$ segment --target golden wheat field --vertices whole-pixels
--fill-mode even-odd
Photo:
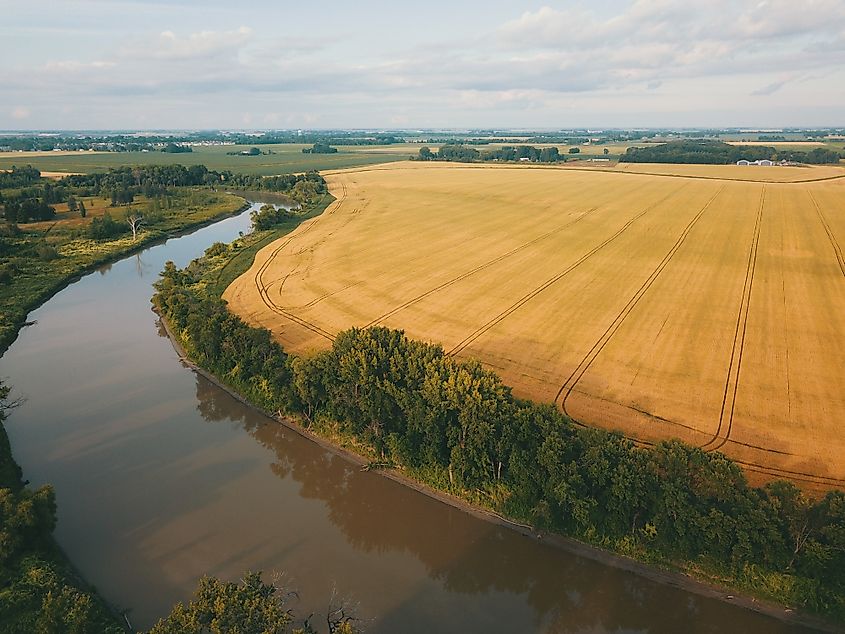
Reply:
[[[440,343],[449,354],[478,359],[501,375],[517,395],[554,403],[580,423],[619,430],[645,444],[671,436],[728,455],[744,465],[753,481],[785,476],[810,488],[845,487],[845,255],[845,179],[792,183],[739,180],[755,168],[724,166],[702,178],[701,166],[650,166],[650,175],[628,170],[540,169],[424,163],[399,163],[326,174],[336,201],[323,214],[260,251],[253,266],[223,294],[231,308],[253,324],[268,327],[288,350],[301,354],[329,346],[334,333],[353,326],[383,325],[404,329],[410,337]],[[834,168],[772,168],[778,181],[807,180],[806,173],[829,179]],[[769,170],[752,172],[757,180]]]

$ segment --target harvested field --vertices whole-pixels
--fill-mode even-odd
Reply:
[[[744,465],[753,481],[786,476],[811,489],[845,488],[845,441],[839,427],[845,415],[845,206],[845,179],[800,183],[741,181],[750,168],[718,165],[710,178],[699,178],[702,166],[641,166],[664,168],[675,177],[615,170],[537,169],[504,166],[404,163],[326,174],[336,201],[324,214],[259,252],[254,266],[225,290],[224,299],[249,322],[269,328],[287,349],[301,354],[327,347],[337,330],[377,324],[404,329],[412,338],[440,342],[447,351],[462,358],[476,358],[498,372],[518,395],[557,404],[578,422],[619,430],[644,444],[672,436],[730,456]],[[800,168],[812,180],[834,168]]]
[[[741,180],[760,182],[793,182],[816,181],[845,177],[845,168],[833,165],[817,166],[752,166],[718,165],[660,164],[637,163],[620,163],[616,169],[623,171],[649,174],[706,178]]]

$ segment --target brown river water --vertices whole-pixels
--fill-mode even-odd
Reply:
[[[301,615],[324,612],[333,592],[355,605],[369,632],[586,632],[593,633],[802,632],[806,630],[745,609],[670,586],[565,551],[468,514],[373,473],[364,473],[354,464],[262,416],[183,365],[150,309],[151,286],[167,259],[182,267],[215,241],[230,241],[250,226],[248,211],[107,266],[69,286],[29,316],[38,323],[26,329],[0,361],[0,375],[28,400],[6,422],[15,456],[32,485],[54,484],[60,509],[56,539],[85,577],[114,605],[127,610],[134,627],[147,628],[177,600],[186,600],[203,572],[235,580],[246,570],[260,570],[299,591],[291,606]]]

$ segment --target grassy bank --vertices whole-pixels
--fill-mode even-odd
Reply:
[[[340,332],[332,348],[307,359],[287,355],[265,330],[252,328],[228,312],[218,296],[228,281],[249,265],[250,254],[282,233],[253,236],[254,244],[220,249],[183,270],[167,267],[154,302],[168,322],[170,332],[194,362],[251,403],[358,455],[374,468],[391,468],[390,473],[481,509],[658,569],[673,572],[838,621],[845,619],[842,563],[845,495],[834,491],[822,500],[809,499],[790,483],[782,482],[756,488],[749,486],[739,466],[718,453],[708,454],[676,440],[641,449],[615,433],[579,428],[552,407],[514,399],[496,375],[473,363],[458,363],[437,346],[407,340],[401,333],[381,328]],[[747,606],[790,619],[784,609],[747,600]],[[239,258],[236,268],[226,271],[232,258]]]
[[[102,265],[120,258],[151,244],[204,225],[247,208],[244,199],[233,195],[206,191],[186,190],[174,197],[171,208],[163,211],[155,224],[143,229],[135,240],[130,233],[111,240],[96,240],[88,237],[84,227],[80,227],[71,221],[45,222],[22,225],[19,232],[3,237],[4,252],[0,252],[0,264],[4,270],[10,271],[7,279],[0,283],[0,356],[11,345],[30,312],[74,280]],[[117,220],[145,207],[147,203],[143,200],[135,204],[111,210]]]
[[[250,268],[257,252],[272,241],[292,231],[301,223],[319,215],[336,199],[329,194],[324,194],[313,204],[308,206],[305,211],[266,231],[256,231],[245,236],[236,241],[237,248],[231,250],[220,259],[212,277],[208,280],[210,284],[209,293],[217,297],[221,296],[223,292],[231,283],[235,279]]]

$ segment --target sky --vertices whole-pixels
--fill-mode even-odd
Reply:
[[[525,128],[696,127],[820,127],[845,125],[845,0],[667,0],[538,2],[437,0],[422,2],[383,1],[117,0],[0,1],[0,130],[75,129]]]

